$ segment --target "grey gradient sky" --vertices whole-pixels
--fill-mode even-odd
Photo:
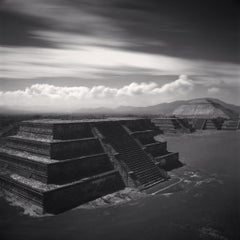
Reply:
[[[239,104],[240,100],[239,68],[237,2],[230,0],[193,1],[189,0],[178,1],[174,0],[163,1],[155,0],[5,0],[0,1],[0,105],[20,105],[25,106],[50,104],[53,109],[60,106],[69,107],[82,107],[132,105],[149,105],[169,101],[199,97],[216,97],[231,103]]]

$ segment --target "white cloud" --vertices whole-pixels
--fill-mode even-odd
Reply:
[[[238,81],[237,73],[239,64],[232,64],[212,62],[208,62],[193,60],[192,61],[184,59],[156,54],[136,52],[132,52],[115,48],[113,46],[120,46],[125,43],[112,39],[104,43],[104,38],[88,38],[80,35],[77,37],[69,37],[71,42],[74,38],[77,43],[63,43],[57,48],[17,47],[0,47],[1,56],[0,71],[0,77],[5,78],[10,78],[29,79],[41,77],[65,77],[86,78],[90,79],[95,78],[102,78],[105,73],[110,74],[126,74],[133,73],[138,74],[139,72],[150,75],[177,75],[183,72],[189,75],[201,75],[198,79],[194,79],[195,82],[199,82],[210,86],[219,82],[234,83]],[[98,41],[103,45],[97,46]],[[67,37],[59,39],[67,39]],[[223,80],[219,77],[222,76]]]
[[[186,76],[181,75],[180,78],[170,83],[164,85],[160,87],[155,83],[136,83],[134,82],[128,85],[118,88],[113,88],[105,86],[95,86],[91,88],[82,86],[74,87],[62,87],[46,84],[35,84],[23,90],[0,92],[0,102],[2,105],[27,107],[36,106],[46,106],[47,108],[60,109],[68,108],[73,109],[84,107],[116,107],[116,106],[129,104],[137,106],[146,105],[174,99],[178,97],[182,97],[193,89],[194,83]]]
[[[208,93],[213,94],[219,93],[220,91],[220,89],[216,87],[213,87],[208,89]]]
[[[0,72],[0,77],[11,78],[25,78],[69,76],[70,77],[85,77],[89,78],[98,77],[101,73],[114,71],[113,69],[127,68],[133,68],[146,71],[149,74],[177,74],[188,69],[188,63],[186,60],[154,54],[131,52],[115,49],[108,47],[97,47],[88,45],[90,46],[85,46],[70,48],[66,47],[57,49],[31,48],[32,47],[12,48],[4,47],[0,48],[2,56],[2,60]]]
[[[176,93],[180,94],[184,94],[188,92],[193,90],[194,84],[194,82],[190,79],[189,79],[187,75],[180,75],[178,79],[173,82],[166,84],[160,88],[155,89],[153,90],[157,93],[167,93],[172,94]]]

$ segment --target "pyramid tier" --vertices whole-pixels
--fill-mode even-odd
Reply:
[[[141,144],[145,145],[146,144],[150,144],[155,142],[154,136],[156,135],[154,130],[144,130],[142,131],[137,131],[131,134],[134,138],[138,140]]]
[[[225,130],[236,130],[240,129],[240,120],[238,119],[228,119],[230,120],[225,120],[222,126],[222,129]]]
[[[25,121],[21,123],[18,134],[22,136],[33,138],[47,139],[51,140],[56,139],[64,140],[71,139],[88,138],[93,137],[93,136],[90,125],[88,122],[75,121],[61,120],[51,120],[47,119],[49,120],[43,120]]]
[[[7,171],[0,171],[0,178],[1,186],[6,190],[4,191],[10,192],[25,200],[29,200],[30,201],[41,208],[43,212],[54,213],[59,213],[67,210],[102,196],[116,191],[125,187],[118,172],[113,170],[87,178],[67,184],[63,185],[47,185],[37,181],[27,179],[16,174],[12,174]]]
[[[26,152],[24,153],[19,151],[7,149],[0,149],[0,167],[11,171],[25,177],[40,181],[44,183],[53,183],[60,184],[72,181],[75,181],[79,179],[107,171],[112,170],[113,168],[107,154],[103,153],[90,155],[66,160],[58,161],[54,160],[44,157],[40,157],[36,155],[30,154]]]
[[[144,145],[144,147],[145,151],[149,153],[154,157],[163,155],[167,153],[167,142],[157,142],[153,143]]]
[[[6,145],[7,147],[15,150],[24,151],[34,154],[48,157],[53,159],[62,160],[77,157],[100,153],[104,152],[98,139],[94,137],[81,139],[67,140],[48,140],[28,138],[17,135],[11,136],[6,139]]]
[[[184,165],[179,161],[179,154],[177,153],[170,152],[166,154],[161,156],[155,157],[156,162],[157,162],[159,167],[165,169],[163,170],[169,171],[173,169],[178,168]]]

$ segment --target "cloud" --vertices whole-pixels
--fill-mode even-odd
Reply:
[[[189,79],[187,75],[180,75],[178,79],[173,82],[165,84],[165,85],[158,89],[153,90],[158,93],[167,93],[172,94],[176,93],[176,92],[180,94],[184,94],[188,92],[193,90],[194,84],[194,82],[190,79]]]
[[[44,106],[56,110],[68,108],[73,109],[84,107],[116,107],[116,106],[129,104],[137,106],[148,105],[154,103],[158,103],[161,101],[165,101],[179,97],[183,97],[193,89],[194,85],[193,81],[184,75],[180,75],[179,79],[159,87],[157,83],[152,82],[148,83],[143,82],[139,83],[134,82],[119,88],[113,88],[106,86],[94,86],[90,88],[82,86],[72,87],[62,87],[46,84],[35,84],[22,90],[12,91],[0,92],[0,101],[3,105],[10,106],[20,106],[24,108],[36,106]]]
[[[0,72],[0,77],[11,78],[17,77],[22,78],[51,77],[65,76],[72,77],[87,77],[89,74],[89,78],[94,77],[99,77],[99,73],[111,72],[111,69],[122,68],[133,68],[146,71],[150,74],[167,74],[165,73],[175,74],[191,68],[192,63],[181,59],[160,55],[125,51],[116,49],[109,47],[99,47],[88,45],[85,46],[68,48],[66,45],[65,48],[57,49],[33,48],[28,47],[16,48],[9,48],[5,47],[0,49],[3,57]]]
[[[216,87],[213,87],[208,89],[208,93],[213,94],[219,93],[220,91],[220,89]]]
[[[122,30],[118,26],[114,25],[103,15],[99,14],[100,8],[101,10],[103,6],[100,7],[101,4],[97,6],[93,1],[88,3],[79,0],[77,5],[74,1],[69,1],[56,0],[52,1],[40,0],[10,0],[3,2],[2,7],[9,11],[15,12],[35,18],[42,22],[47,23],[50,27],[50,29],[60,31],[72,32],[81,34],[94,35],[103,35],[107,35],[111,36]]]
[[[166,56],[159,54],[155,54],[136,52],[126,51],[114,48],[110,45],[124,44],[116,41],[109,41],[107,46],[94,46],[96,39],[90,38],[81,38],[80,36],[75,38],[75,42],[81,42],[80,46],[76,45],[64,45],[60,48],[53,49],[49,48],[25,47],[18,48],[16,47],[0,47],[1,56],[0,77],[7,78],[20,78],[28,79],[40,77],[62,77],[93,78],[101,78],[103,73],[123,74],[125,69],[130,68],[135,69],[135,74],[140,70],[150,75],[177,75],[183,72],[189,75],[203,74],[211,76],[216,79],[216,75],[220,75],[225,74],[226,78],[230,75],[236,83],[237,70],[239,66],[238,64],[232,64],[213,62],[191,61],[184,59]],[[105,42],[100,37],[100,42]],[[215,68],[215,72],[211,71]]]
[[[67,33],[71,33],[93,37],[100,37],[120,39],[126,43],[120,47],[126,50],[144,52],[159,53],[175,57],[182,57],[190,59],[204,59],[237,62],[237,56],[236,52],[237,44],[237,35],[236,31],[237,23],[236,18],[237,14],[235,5],[224,0],[213,0],[209,3],[198,1],[198,3],[190,1],[173,1],[175,3],[152,0],[147,1],[133,0],[129,1],[119,0],[84,0],[72,1],[54,0],[50,1],[42,0],[9,0],[1,2],[1,7],[7,11],[29,17],[32,23],[33,18],[39,23],[33,28],[29,25],[20,46],[25,43],[25,39],[30,40],[24,44],[32,46],[35,39],[35,45],[39,46],[49,44],[47,39],[52,37],[50,32],[65,32],[68,39]],[[16,44],[23,31],[25,21],[23,21],[21,26],[15,27],[13,33],[16,37],[14,39]],[[38,30],[47,32],[51,35],[37,35]],[[9,26],[11,19],[3,26],[9,32]],[[51,42],[54,46],[60,42],[56,39]],[[214,12],[214,18],[212,18],[212,12]],[[41,41],[36,41],[40,37]],[[203,13],[205,17],[202,18]]]

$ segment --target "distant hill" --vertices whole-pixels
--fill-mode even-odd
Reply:
[[[144,107],[123,106],[117,108],[114,110],[120,113],[131,114],[138,114],[143,115],[147,114],[156,115],[160,114],[161,115],[171,115],[174,110],[180,105],[185,103],[185,101],[174,101],[176,102],[158,104],[156,105]]]
[[[155,105],[144,107],[125,106],[121,106],[116,108],[103,108],[105,107],[97,108],[83,108],[73,111],[66,109],[61,111],[56,109],[56,113],[69,114],[89,114],[93,115],[95,114],[118,115],[171,115],[176,114],[175,110],[181,106],[186,105],[193,101],[203,101],[205,100],[210,101],[215,105],[220,105],[220,108],[229,110],[235,115],[240,115],[240,106],[235,105],[226,103],[218,99],[210,98],[198,98],[200,99],[195,99],[184,101],[185,100],[180,101],[176,101],[168,103],[163,103]],[[0,112],[4,114],[26,114],[43,113],[40,109],[44,109],[43,107],[39,108],[39,107],[32,108],[28,110],[23,111],[20,107],[10,108],[0,107]],[[54,113],[51,111],[52,115]],[[48,112],[43,112],[46,113]]]
[[[196,101],[211,101],[211,104],[214,105],[214,109],[217,111],[216,109],[222,109],[227,114],[234,116],[240,115],[240,106],[235,105],[226,103],[218,99],[210,98],[201,98],[197,99],[193,99],[185,101],[176,101],[168,103],[164,103],[156,105],[144,107],[123,106],[115,109],[112,111],[124,114],[134,114],[143,115],[147,114],[156,115],[172,115],[176,114],[175,110],[179,108],[180,106],[187,105],[191,102]],[[217,115],[216,111],[214,115]]]

